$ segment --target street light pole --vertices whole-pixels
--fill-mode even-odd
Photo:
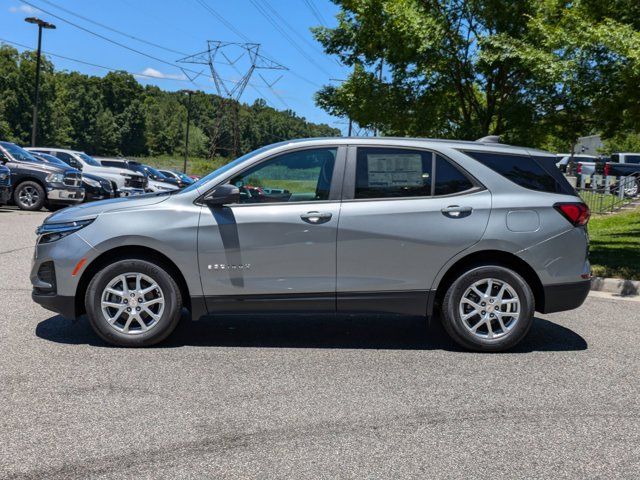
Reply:
[[[41,59],[41,52],[42,32],[43,28],[50,29],[56,29],[55,25],[37,18],[35,17],[29,17],[24,20],[29,23],[38,25],[38,35],[37,54],[35,78],[35,87],[33,109],[32,120],[32,124],[31,147],[36,147],[37,130],[37,122],[39,98],[40,69]]]
[[[187,111],[187,120],[185,140],[185,153],[184,160],[183,171],[186,175],[187,164],[188,158],[188,152],[189,132],[190,126],[191,104],[191,97],[194,92],[193,90],[181,90],[180,92],[188,94]]]

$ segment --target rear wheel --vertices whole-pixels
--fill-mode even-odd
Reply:
[[[128,347],[137,347],[153,345],[165,339],[175,328],[179,322],[182,300],[179,287],[170,275],[163,267],[145,260],[127,259],[119,261],[100,270],[91,281],[88,287],[85,299],[85,305],[91,326],[102,339],[114,345]]]
[[[14,202],[20,209],[30,211],[36,211],[41,209],[45,202],[46,198],[45,192],[42,186],[36,182],[32,181],[26,181],[19,184],[14,191]]]
[[[532,324],[535,306],[533,294],[527,282],[518,274],[512,270],[499,266],[483,266],[467,271],[452,283],[445,295],[442,306],[442,320],[445,329],[456,342],[465,348],[477,351],[497,352],[506,350],[514,346],[526,336]]]

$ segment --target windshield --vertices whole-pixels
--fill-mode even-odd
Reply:
[[[234,167],[255,156],[268,150],[272,149],[275,145],[267,145],[244,155],[217,169],[213,171],[204,177],[182,190],[182,192],[189,192],[194,190],[207,183],[214,178],[228,171]]]
[[[102,165],[98,161],[86,154],[82,152],[81,152],[77,154],[86,164],[93,166],[99,167]]]
[[[145,171],[153,177],[155,178],[162,179],[166,179],[167,177],[162,173],[154,168],[147,165],[143,167]]]
[[[0,143],[16,161],[39,162],[31,153],[12,143],[6,142],[0,142]]]

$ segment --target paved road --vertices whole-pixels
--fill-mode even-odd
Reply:
[[[295,479],[376,478],[640,478],[640,315],[634,302],[593,297],[578,311],[537,317],[533,331],[516,353],[504,354],[474,354],[458,351],[436,323],[427,328],[419,319],[373,318],[342,319],[294,318],[223,318],[197,323],[184,322],[164,347],[135,350],[109,348],[96,339],[84,319],[73,324],[31,303],[28,273],[34,229],[46,214],[28,214],[0,208],[0,308],[4,314],[0,323],[0,478],[291,478]]]

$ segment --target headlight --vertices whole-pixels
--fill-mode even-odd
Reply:
[[[5,180],[7,179],[9,175],[5,173],[0,173],[0,180]]]
[[[47,182],[52,183],[64,183],[64,174],[60,173],[51,173],[46,177]]]
[[[94,218],[87,220],[81,220],[72,222],[43,224],[36,229],[36,234],[41,236],[39,243],[51,243],[67,236],[83,228],[93,222]]]
[[[83,177],[83,181],[87,184],[91,186],[96,188],[100,188],[100,182],[93,179],[87,177]]]

